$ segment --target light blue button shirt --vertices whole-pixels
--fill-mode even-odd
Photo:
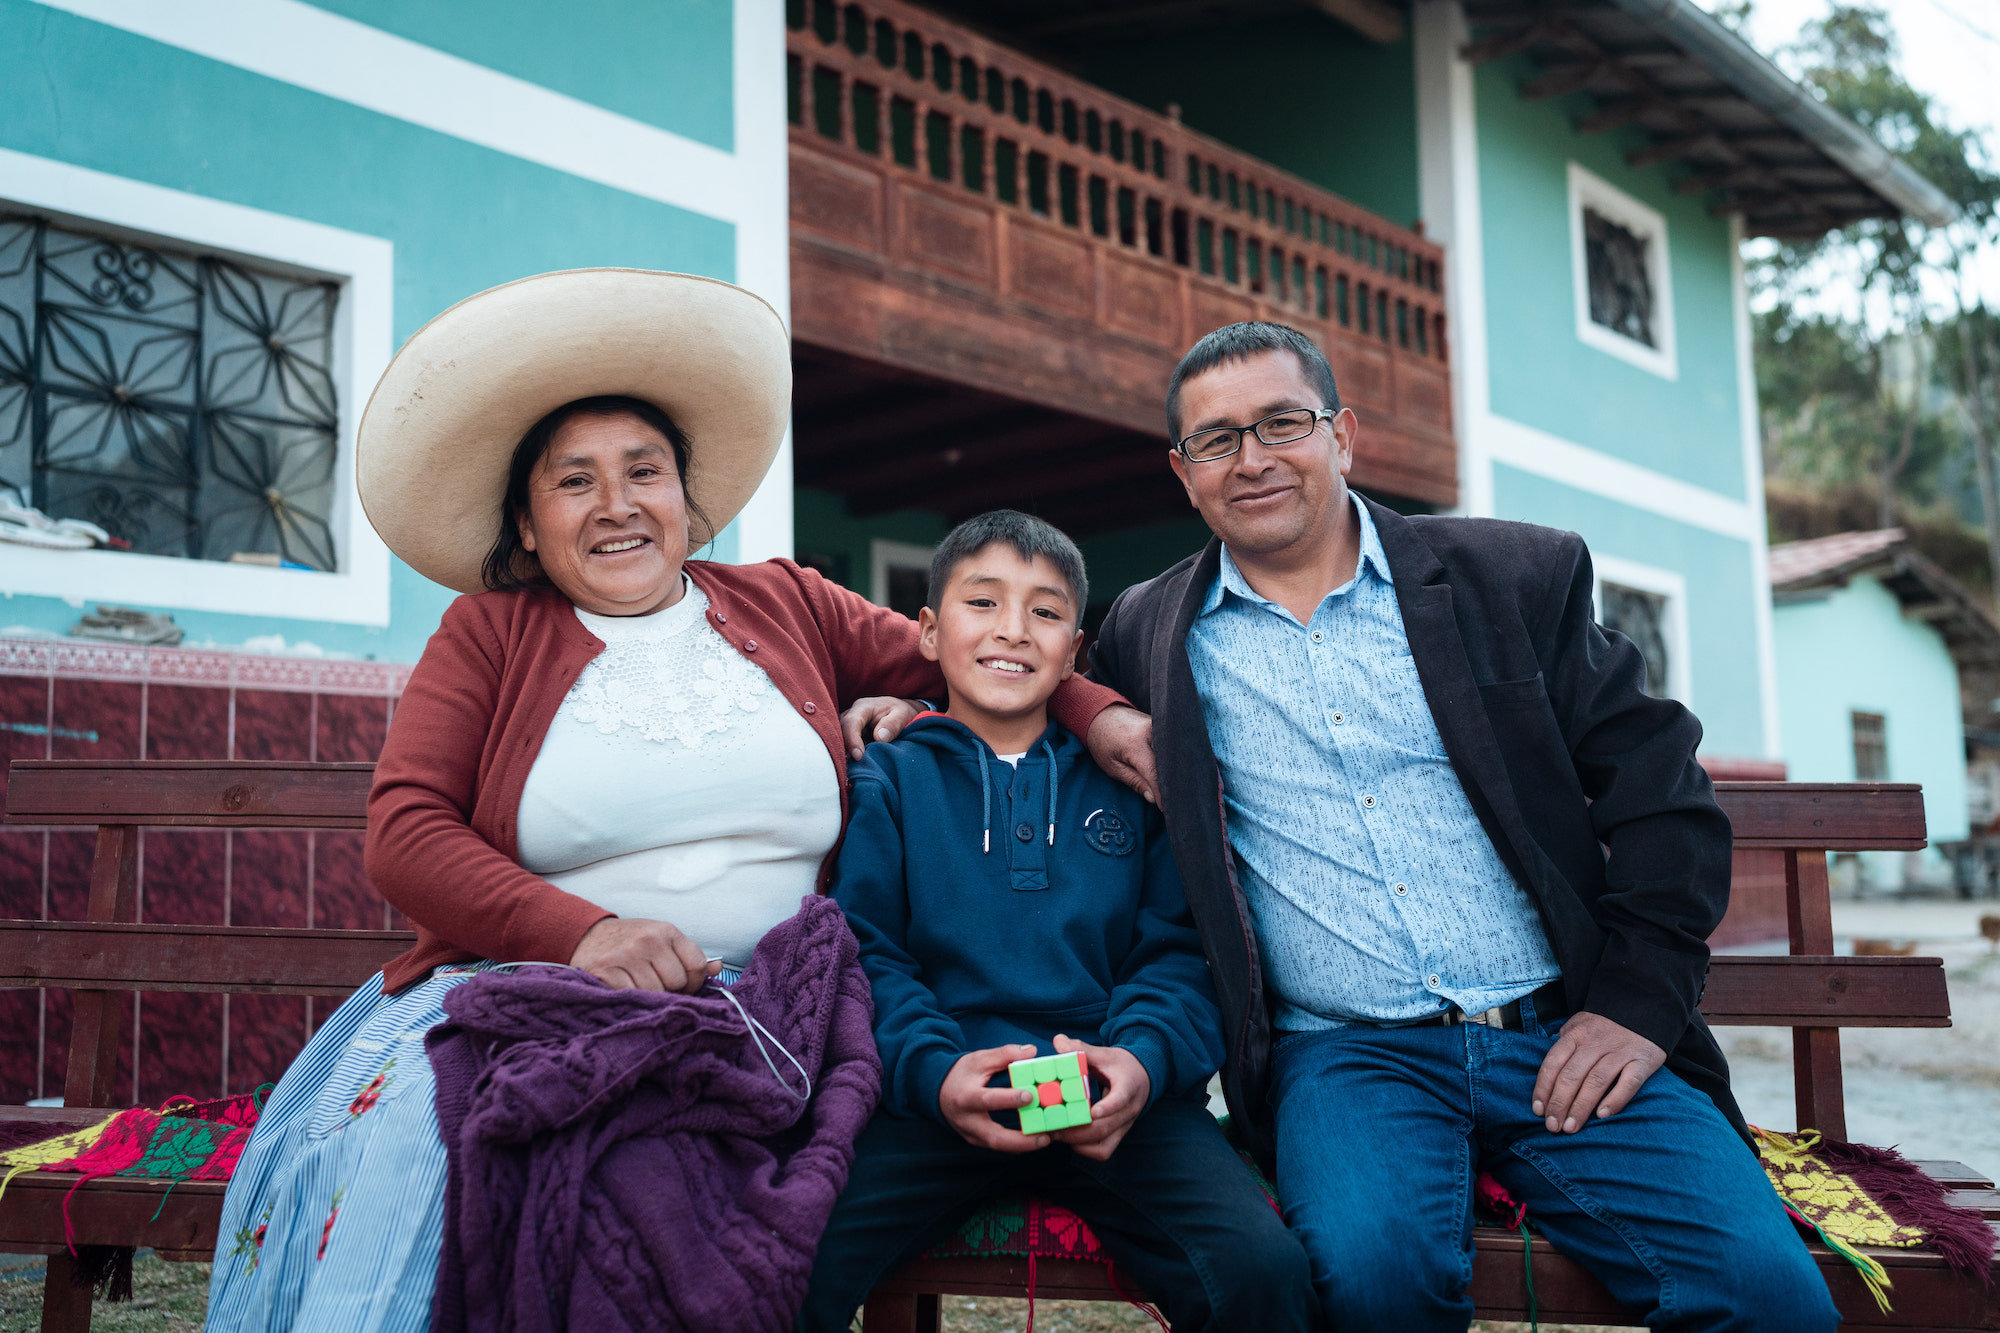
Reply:
[[[1473,1013],[1520,998],[1561,975],[1535,908],[1498,856],[1450,764],[1420,684],[1383,549],[1371,517],[1357,497],[1362,555],[1354,578],[1325,597],[1306,624],[1253,590],[1227,552],[1186,644],[1222,777],[1229,838],[1258,939],[1280,1030],[1315,1030],[1357,1021],[1396,1023],[1432,1016],[1453,1003]]]

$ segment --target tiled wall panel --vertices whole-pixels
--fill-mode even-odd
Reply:
[[[407,666],[0,637],[0,792],[9,759],[242,759],[372,761],[378,756]],[[246,832],[152,829],[142,837],[140,917],[147,922],[378,929],[408,927],[366,881],[360,832]],[[122,999],[118,1098],[155,1104],[172,1095],[210,1096],[274,1082],[336,999],[149,993]],[[0,828],[0,918],[82,919],[86,907],[94,831],[82,829]],[[62,991],[0,990],[0,1103],[61,1096],[72,999]]]

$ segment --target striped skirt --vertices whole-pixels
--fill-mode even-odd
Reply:
[[[482,962],[439,966],[428,980],[386,997],[379,974],[352,994],[313,1036],[271,1094],[235,1170],[225,1199],[205,1327],[211,1333],[416,1333],[427,1330],[441,1246],[447,1162],[435,1111],[434,1080],[423,1039],[444,1018],[443,999],[448,990],[497,963]],[[728,968],[715,982],[731,985],[741,972]]]

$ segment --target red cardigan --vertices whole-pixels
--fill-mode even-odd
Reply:
[[[423,979],[438,964],[477,959],[568,962],[589,927],[614,914],[551,884],[518,864],[518,810],[525,782],[563,697],[604,644],[581,624],[567,598],[547,590],[463,595],[446,610],[397,706],[369,797],[365,869],[378,890],[417,926],[418,943],[385,967],[386,991]],[[741,566],[689,561],[685,571],[709,600],[709,622],[768,677],[825,743],[839,776],[844,825],[849,795],[840,711],[861,696],[943,697],[943,676],[918,653],[916,624],[787,560]],[[1082,736],[1097,713],[1121,696],[1074,675],[1052,699],[1052,713],[1070,730]],[[829,855],[819,877],[823,892],[833,860]]]

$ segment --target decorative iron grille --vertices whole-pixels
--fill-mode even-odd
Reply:
[[[94,522],[138,552],[219,561],[240,553],[273,556],[323,571],[338,568],[330,522],[338,444],[337,399],[330,371],[337,285],[298,279],[224,260],[86,234],[35,217],[0,215],[0,483],[17,487],[46,514]]]
[[[1590,318],[1596,323],[1648,347],[1658,347],[1653,328],[1654,291],[1649,266],[1649,239],[1585,206],[1584,213],[1586,263]]]

